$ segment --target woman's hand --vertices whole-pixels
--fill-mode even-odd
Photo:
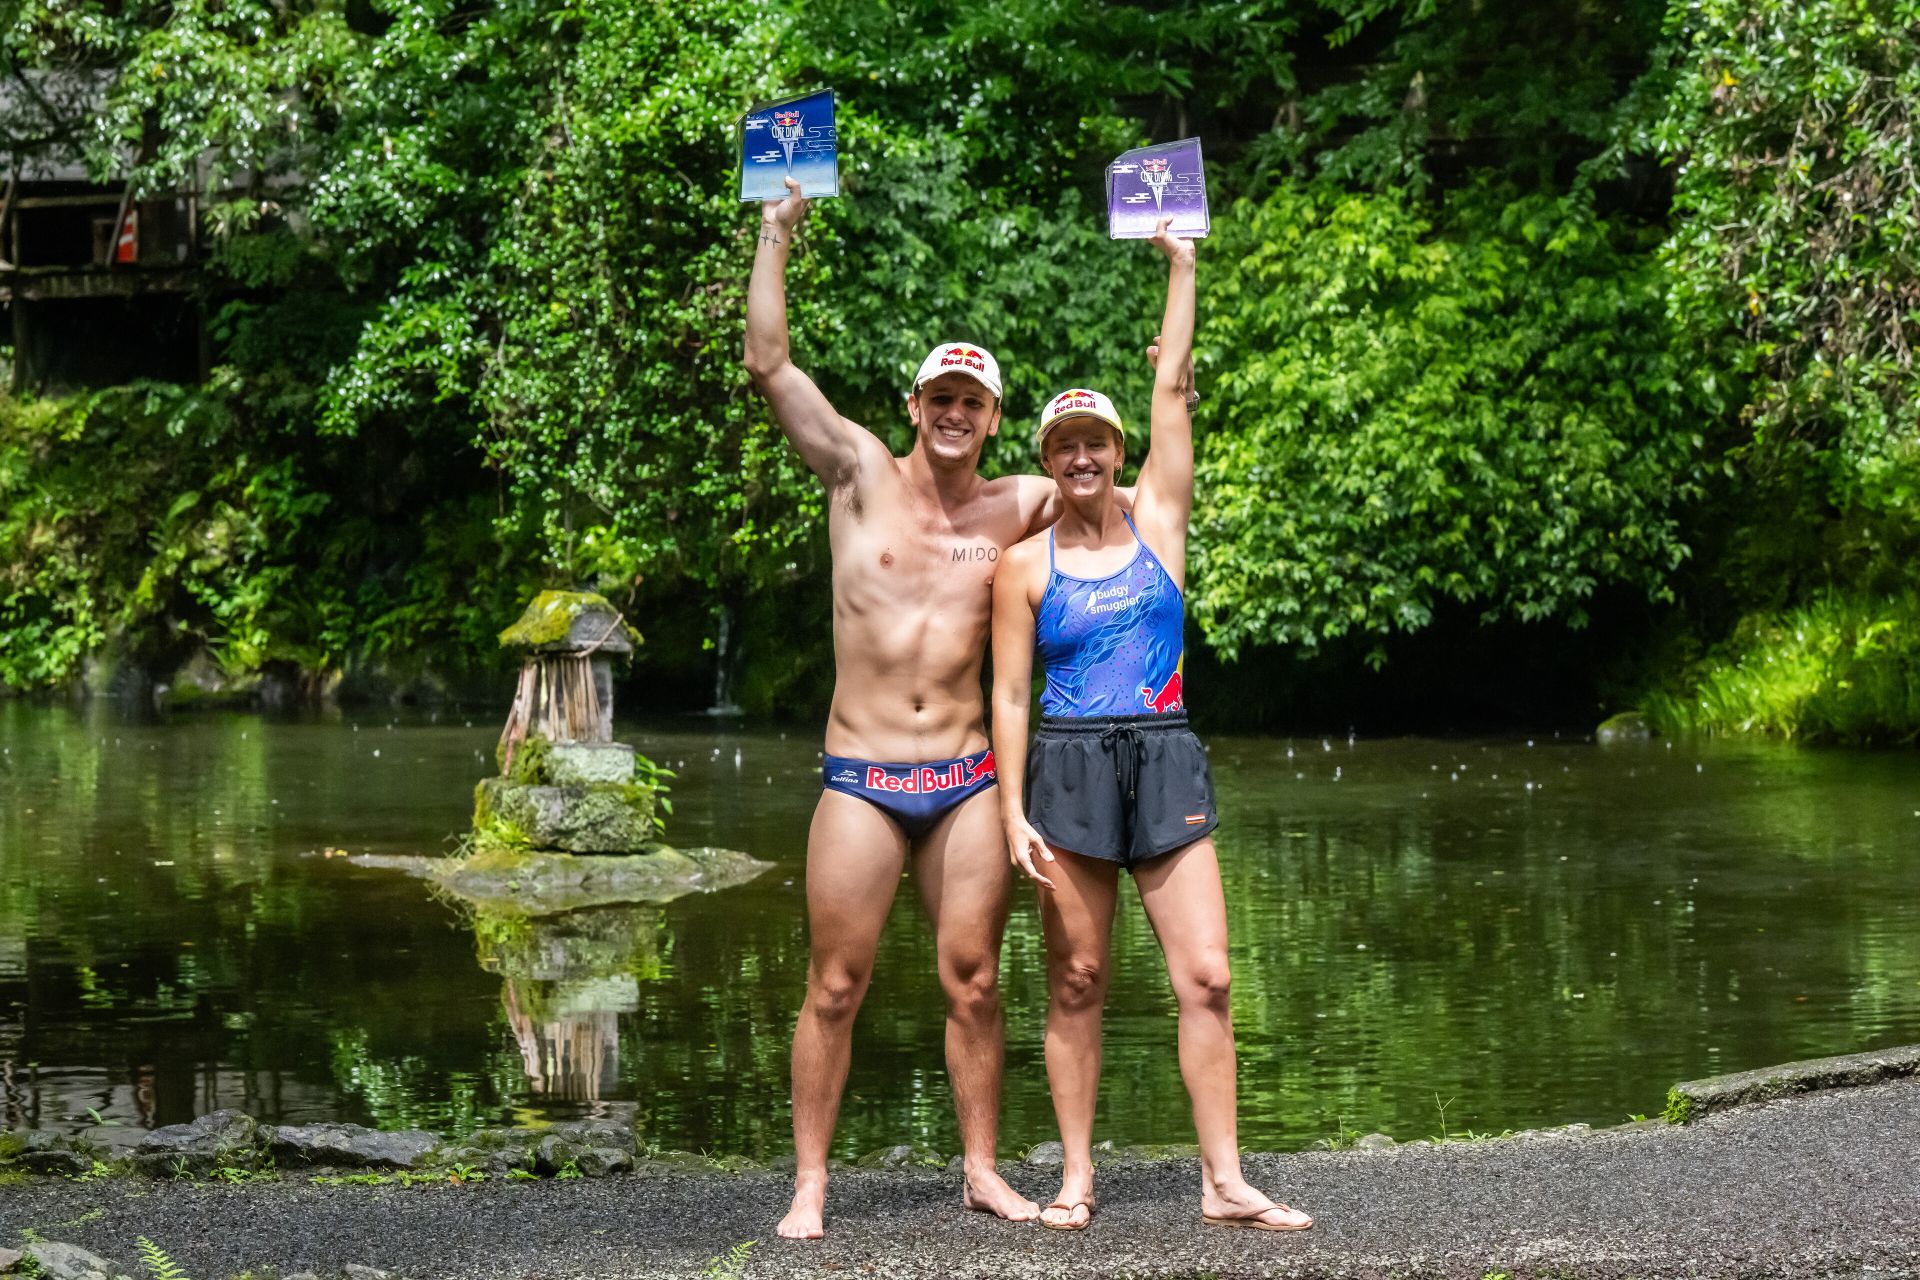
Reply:
[[[1170,216],[1159,219],[1155,233],[1149,240],[1166,255],[1172,266],[1193,268],[1196,258],[1195,241],[1175,236],[1169,230],[1172,219]]]
[[[1006,820],[1006,834],[1012,862],[1031,879],[1050,890],[1054,888],[1053,882],[1038,869],[1037,861],[1054,862],[1055,858],[1044,839],[1024,818],[1016,815]]]
[[[778,202],[768,201],[762,204],[762,236],[774,236],[783,239],[789,239],[809,208],[809,201],[802,195],[799,183],[789,176],[785,181],[788,194]]]

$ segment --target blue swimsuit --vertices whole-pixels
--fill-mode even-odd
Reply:
[[[1124,517],[1137,543],[1134,559],[1116,573],[1100,579],[1085,579],[1062,573],[1055,564],[1053,534],[1049,532],[1049,577],[1037,615],[1036,654],[1045,666],[1046,683],[1041,702],[1042,714],[1051,717],[1127,716],[1182,711],[1183,595],[1139,535],[1129,515]]]
[[[993,752],[989,749],[969,756],[922,764],[881,763],[852,758],[824,756],[822,768],[823,787],[865,800],[892,818],[911,840],[921,839],[961,802],[997,783]]]

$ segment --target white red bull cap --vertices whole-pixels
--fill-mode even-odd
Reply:
[[[1124,439],[1125,428],[1111,400],[1099,392],[1082,388],[1065,390],[1051,399],[1042,414],[1036,436],[1036,443],[1042,446],[1049,431],[1056,425],[1071,418],[1090,417],[1108,424]]]
[[[922,363],[914,379],[912,390],[917,393],[923,384],[945,373],[960,373],[978,380],[997,399],[1002,398],[1002,383],[997,363],[992,355],[983,348],[964,343],[944,343],[934,348]]]

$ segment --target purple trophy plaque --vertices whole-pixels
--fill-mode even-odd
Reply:
[[[1106,177],[1111,239],[1151,238],[1161,217],[1172,217],[1171,232],[1189,238],[1207,237],[1210,225],[1200,139],[1195,138],[1127,151],[1108,165]]]

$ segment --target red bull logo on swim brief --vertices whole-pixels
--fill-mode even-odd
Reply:
[[[899,776],[878,765],[868,765],[864,782],[868,790],[914,794],[927,794],[970,786],[981,781],[996,778],[993,753],[989,751],[970,767],[965,759],[955,761],[942,767],[924,766],[901,771]]]

